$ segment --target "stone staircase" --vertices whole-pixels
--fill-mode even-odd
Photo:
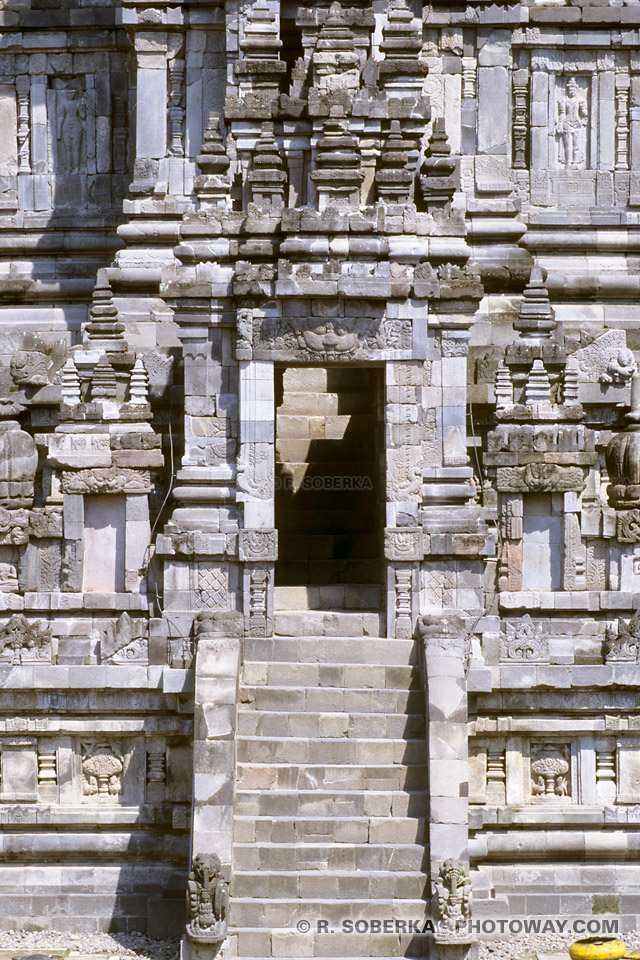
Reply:
[[[306,634],[319,625],[313,615],[288,612],[283,624],[291,634],[299,617],[297,634],[245,642],[237,728],[237,777],[234,822],[234,863],[229,916],[231,933],[238,932],[237,954],[247,958],[327,956],[422,956],[428,953],[428,939],[410,932],[344,932],[344,921],[424,920],[427,859],[425,832],[427,809],[424,695],[415,641],[371,637],[374,614],[332,613],[332,625],[342,633],[331,637]],[[307,933],[296,928],[306,920],[311,926]],[[327,933],[319,932],[318,921],[325,921]]]

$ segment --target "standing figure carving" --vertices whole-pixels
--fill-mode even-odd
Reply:
[[[67,173],[79,173],[85,150],[85,133],[86,105],[79,91],[73,89],[66,92],[66,96],[61,99],[58,118],[58,157],[60,171]]]
[[[585,139],[586,129],[588,121],[588,108],[586,98],[574,77],[570,77],[567,82],[564,93],[559,92],[557,100],[556,127],[556,135],[558,139],[558,162],[566,168],[576,168],[585,164],[586,158]]]
[[[203,943],[221,943],[226,937],[226,917],[228,897],[227,884],[220,876],[221,863],[217,855],[198,855],[193,859],[187,887],[187,908],[188,912],[187,935],[192,941]]]

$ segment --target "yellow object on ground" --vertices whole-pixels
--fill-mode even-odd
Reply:
[[[622,941],[613,937],[590,937],[575,941],[569,948],[569,954],[572,960],[620,960],[626,955],[626,947]]]

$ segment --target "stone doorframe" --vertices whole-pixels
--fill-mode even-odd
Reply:
[[[422,448],[416,391],[422,383],[424,360],[384,360],[385,507],[384,554],[386,563],[387,633],[389,637],[412,637],[418,611],[420,561],[423,556],[423,538],[417,514],[422,495]],[[237,464],[237,499],[244,503],[244,527],[239,536],[239,559],[243,566],[243,604],[246,636],[271,637],[274,627],[274,572],[277,555],[277,531],[275,527],[275,384],[274,359],[239,359],[239,450]],[[298,365],[314,361],[291,358],[290,363]],[[373,356],[367,359],[379,365],[381,357]],[[319,358],[314,365],[324,363]]]

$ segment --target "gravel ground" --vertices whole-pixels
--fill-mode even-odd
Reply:
[[[577,938],[573,935],[552,934],[536,936],[511,936],[507,939],[481,940],[479,944],[479,954],[480,960],[534,960],[539,954],[556,953],[565,953],[568,959],[568,947]],[[628,950],[640,950],[640,932],[637,931],[620,935]]]
[[[180,939],[154,940],[142,934],[79,934],[43,932],[9,931],[0,933],[0,950],[31,951],[41,953],[54,950],[70,951],[74,954],[107,954],[112,957],[135,958],[139,960],[178,960]]]

